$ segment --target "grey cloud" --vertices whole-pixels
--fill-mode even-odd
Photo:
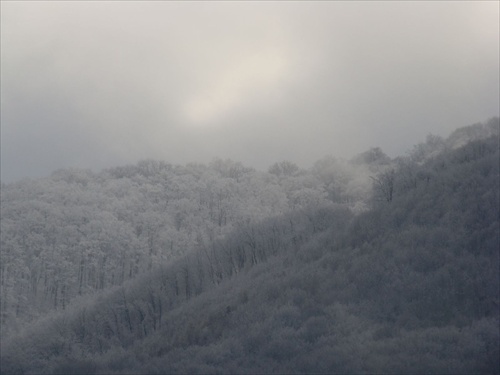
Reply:
[[[45,175],[58,168],[73,166],[97,169],[144,158],[164,159],[174,163],[210,160],[214,157],[228,157],[263,169],[277,160],[290,159],[305,167],[327,154],[348,157],[376,145],[393,155],[404,152],[430,132],[444,136],[454,128],[499,115],[499,39],[498,2],[227,2],[2,2],[2,99],[1,126],[2,180],[9,181],[23,177]]]

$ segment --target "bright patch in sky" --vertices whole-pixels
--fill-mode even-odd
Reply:
[[[252,55],[243,56],[236,63],[226,69],[219,72],[209,84],[202,88],[187,100],[184,110],[184,114],[189,124],[193,126],[216,126],[217,122],[249,102],[261,104],[265,100],[269,98],[268,91],[273,91],[281,85],[289,76],[290,68],[289,60],[282,51],[261,51]]]

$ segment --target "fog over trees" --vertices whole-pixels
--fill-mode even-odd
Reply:
[[[455,130],[447,139],[432,134],[404,155],[392,159],[376,146],[348,160],[326,156],[307,169],[301,169],[291,160],[275,161],[263,172],[229,159],[216,159],[210,162],[173,165],[166,161],[148,160],[95,172],[81,169],[62,169],[46,177],[1,184],[0,282],[1,374],[271,373],[500,373],[499,356],[499,118]]]

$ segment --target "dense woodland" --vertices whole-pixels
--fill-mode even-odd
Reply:
[[[431,135],[403,156],[392,159],[376,147],[347,161],[327,156],[305,171],[289,161],[275,163],[264,173],[229,160],[180,166],[149,160],[96,173],[86,170],[60,170],[45,178],[25,180],[1,185],[1,374],[46,373],[151,373],[499,373],[499,134],[499,118],[458,129],[446,139]]]

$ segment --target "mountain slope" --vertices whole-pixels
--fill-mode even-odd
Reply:
[[[26,180],[2,186],[1,193],[0,242],[0,291],[1,295],[0,320],[3,335],[14,333],[25,324],[53,311],[63,310],[77,297],[88,295],[118,286],[144,272],[150,272],[160,264],[170,262],[201,246],[208,248],[238,227],[247,226],[273,216],[312,207],[327,207],[338,204],[353,207],[367,198],[370,187],[366,166],[360,165],[349,167],[349,163],[327,160],[313,170],[299,170],[297,166],[289,162],[278,164],[288,166],[284,173],[270,167],[271,172],[259,172],[228,160],[216,160],[208,165],[198,164],[180,166],[149,160],[130,166],[112,168],[98,173],[82,170],[60,170],[45,178]]]
[[[65,311],[51,317],[2,342],[2,373],[386,373],[499,373],[499,323],[499,153],[498,132],[493,137],[472,141],[454,149],[446,148],[439,154],[412,163],[400,162],[390,175],[393,192],[390,200],[373,198],[372,209],[355,217],[343,207],[306,209],[235,228],[231,235],[140,278],[75,303]]]

